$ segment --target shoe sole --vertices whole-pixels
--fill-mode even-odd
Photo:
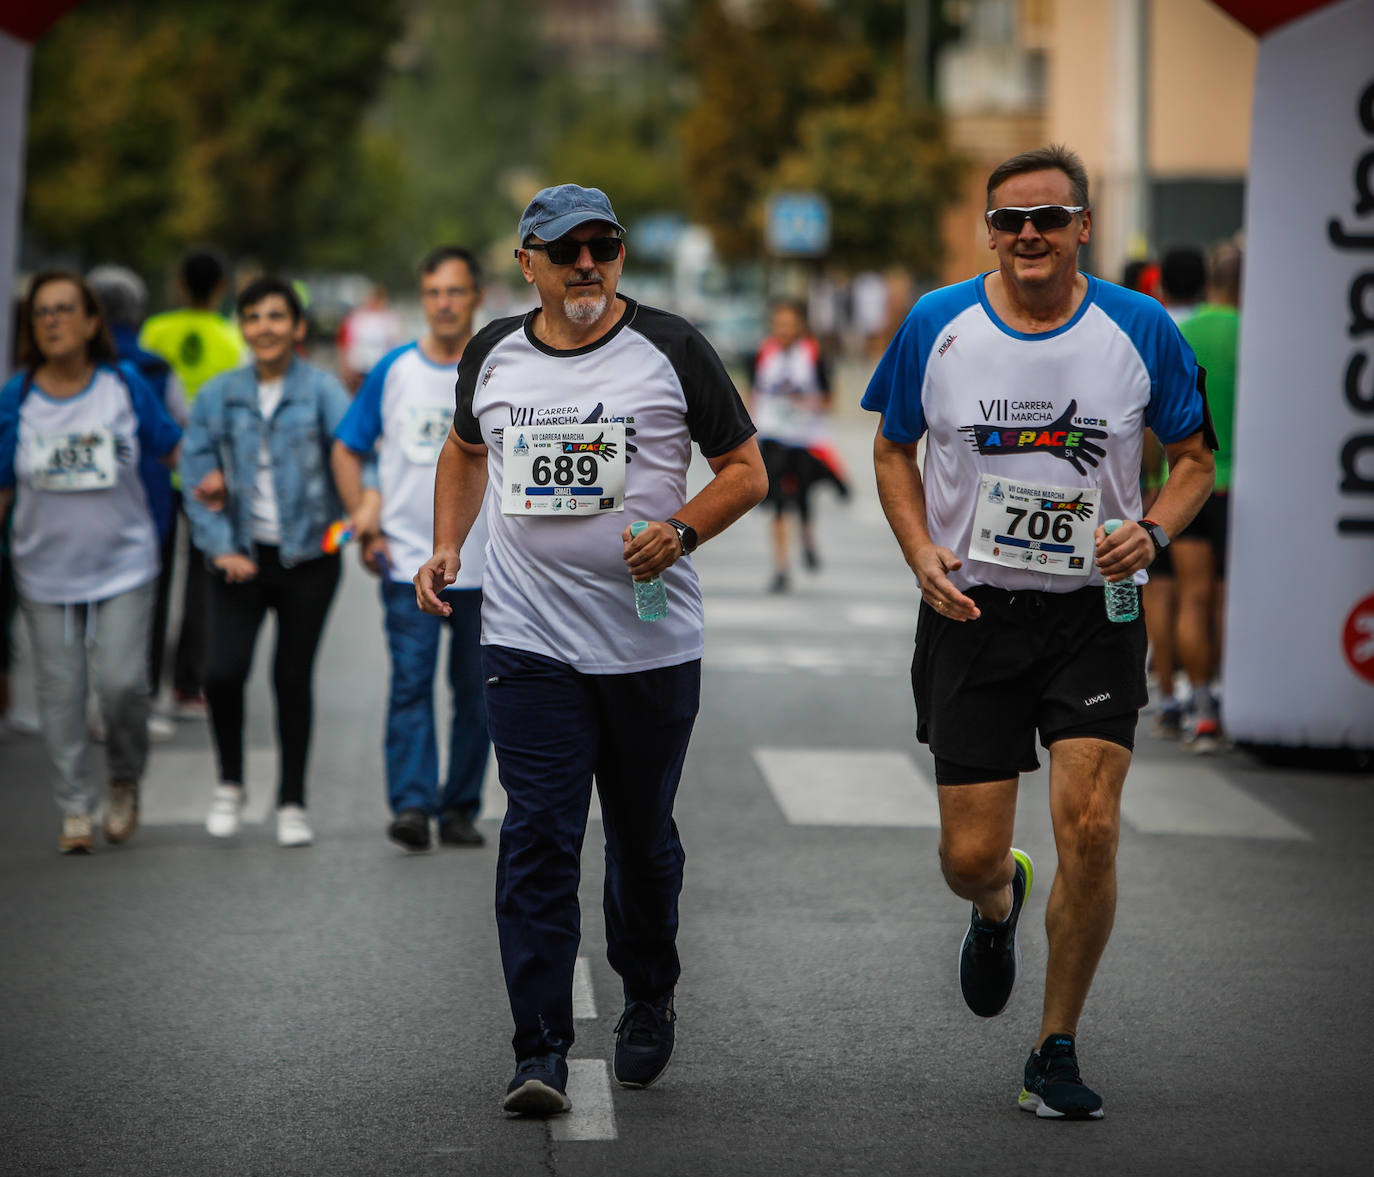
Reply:
[[[986,1014],[970,1009],[978,1016],[986,1018],[996,1017],[1005,1010],[1019,978],[1022,962],[1019,940],[1019,915],[1017,929],[1013,941],[1014,976],[1006,1002],[997,1010]],[[1011,852],[1016,862],[1022,865],[1025,876],[1025,887],[1022,898],[1021,909],[1023,913],[1031,895],[1034,870],[1032,861],[1025,852],[1013,847]],[[960,947],[956,960],[956,980],[959,984],[962,998],[962,959],[965,940],[961,940]]]
[[[217,822],[212,819],[207,821],[206,830],[212,837],[221,838],[229,838],[235,836],[240,830],[240,821],[236,816],[230,824]]]
[[[66,843],[59,842],[59,853],[65,855],[88,855],[92,853],[94,840],[82,839]]]
[[[136,831],[139,825],[136,816],[125,829],[116,829],[107,824],[103,827],[103,833],[106,843],[113,845],[120,844],[128,840]]]
[[[1050,1107],[1040,1096],[1034,1094],[1023,1088],[1018,1101],[1020,1108],[1025,1111],[1032,1112],[1039,1118],[1077,1120],[1091,1120],[1102,1119],[1104,1115],[1104,1108],[1089,1112],[1063,1112]]]
[[[503,1110],[513,1115],[536,1116],[548,1116],[567,1112],[571,1107],[571,1100],[566,1094],[538,1080],[527,1081],[518,1088],[504,1096]]]
[[[431,849],[431,842],[427,837],[422,841],[409,836],[411,831],[404,831],[407,836],[403,836],[399,833],[388,830],[388,839],[394,844],[410,852],[422,852]]]

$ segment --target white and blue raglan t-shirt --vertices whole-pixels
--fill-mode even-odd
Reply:
[[[140,471],[141,454],[163,457],[174,450],[182,434],[152,390],[131,370],[100,364],[85,389],[70,398],[52,398],[21,372],[0,389],[0,487],[15,487],[11,552],[17,589],[26,600],[46,604],[76,604],[102,601],[147,584],[159,574],[160,555],[157,531]]]
[[[334,436],[355,452],[370,453],[377,444],[379,489],[382,497],[381,527],[390,553],[390,580],[407,584],[433,552],[433,502],[437,460],[453,420],[455,367],[429,360],[416,341],[389,352],[369,373]],[[487,529],[484,512],[479,515],[460,552],[460,569],[454,589],[481,588]]]
[[[934,543],[952,550],[964,564],[949,577],[961,591],[977,585],[1062,592],[1104,582],[1090,559],[1081,574],[1056,575],[969,557],[984,474],[1028,485],[1061,488],[1071,496],[1085,487],[1101,491],[1093,524],[1112,518],[1140,518],[1139,478],[1144,428],[1151,428],[1165,445],[1182,440],[1205,428],[1206,409],[1196,357],[1161,304],[1149,297],[1087,275],[1087,295],[1070,321],[1049,333],[1025,335],[1010,328],[994,313],[985,293],[985,275],[924,295],[915,305],[881,359],[862,400],[863,408],[883,414],[882,436],[902,444],[926,439],[923,475],[927,525]]]
[[[701,592],[691,557],[681,558],[662,574],[668,597],[668,617],[649,624],[636,619],[633,582],[623,559],[622,531],[634,520],[667,520],[688,501],[687,474],[694,443],[706,459],[722,456],[754,436],[754,425],[718,356],[697,329],[682,318],[616,294],[626,305],[620,320],[605,335],[582,348],[558,351],[539,341],[533,328],[537,311],[488,323],[468,344],[459,366],[453,426],[464,442],[487,445],[489,482],[485,510],[490,529],[484,583],[482,643],[542,654],[588,674],[622,674],[679,664],[702,657],[705,636]],[[506,475],[505,442],[518,451],[521,437],[583,425],[614,433],[623,443],[623,508],[528,515],[506,509],[525,497]]]

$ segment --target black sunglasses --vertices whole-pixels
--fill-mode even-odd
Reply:
[[[617,259],[624,239],[617,237],[603,237],[590,239],[584,242],[568,237],[563,237],[548,243],[528,242],[523,249],[544,251],[552,264],[561,266],[573,264],[580,255],[583,245],[587,247],[593,260],[598,263],[607,263]],[[519,250],[515,252],[518,259]]]
[[[1073,216],[1085,211],[1086,206],[1067,206],[1050,204],[1031,207],[1006,206],[988,211],[985,215],[991,228],[999,232],[1020,233],[1026,220],[1030,221],[1038,233],[1063,228],[1069,224]]]

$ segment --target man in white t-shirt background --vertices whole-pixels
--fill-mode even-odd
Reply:
[[[433,553],[415,576],[417,602],[428,613],[451,611],[439,595],[462,572],[461,548],[480,513],[490,526],[483,585],[483,664],[490,730],[508,803],[498,854],[496,918],[518,1062],[502,1106],[512,1114],[549,1115],[568,1110],[566,1054],[573,1042],[572,981],[580,937],[578,894],[581,852],[594,776],[606,840],[605,922],[608,960],[622,979],[626,1004],[616,1031],[614,1075],[622,1087],[647,1088],[666,1069],[675,1043],[678,905],[685,858],[672,810],[699,701],[704,630],[700,587],[689,555],[763,499],[767,483],[751,420],[717,355],[690,323],[616,293],[624,258],[623,231],[604,192],[566,183],[537,193],[521,218],[516,256],[541,305],[527,314],[494,321],[472,338],[459,367],[454,420],[437,464]],[[633,583],[658,576],[667,588],[667,616],[639,621]],[[695,442],[714,474],[688,501],[687,471]]]
[[[452,245],[432,249],[420,266],[420,296],[428,328],[423,336],[390,352],[371,370],[336,432],[332,461],[336,482],[347,510],[379,519],[376,528],[359,538],[363,563],[379,576],[391,670],[385,741],[386,789],[392,816],[387,836],[408,850],[423,851],[431,846],[431,819],[438,818],[441,844],[478,847],[485,840],[475,826],[489,751],[480,659],[481,587],[486,530],[480,519],[464,542],[460,573],[444,597],[452,611],[444,618],[418,611],[411,576],[432,552],[435,465],[453,418],[453,385],[459,360],[472,334],[474,315],[482,300],[480,264],[469,251]],[[447,770],[440,790],[433,682],[444,628],[450,633],[448,680],[452,691]],[[364,488],[364,464],[376,446],[378,489]]]

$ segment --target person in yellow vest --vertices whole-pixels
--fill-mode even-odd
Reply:
[[[218,308],[226,289],[226,265],[221,255],[212,249],[196,248],[183,255],[178,272],[178,289],[188,306],[149,317],[139,335],[139,346],[166,359],[183,385],[188,405],[192,403],[200,387],[213,376],[238,366],[245,355],[243,340],[235,325],[219,313]],[[175,652],[172,681],[172,713],[179,718],[204,717],[207,712],[202,687],[206,640],[205,627],[207,570],[204,558],[190,541],[188,525],[188,558],[181,624]],[[179,518],[185,523],[179,480],[174,482]]]

